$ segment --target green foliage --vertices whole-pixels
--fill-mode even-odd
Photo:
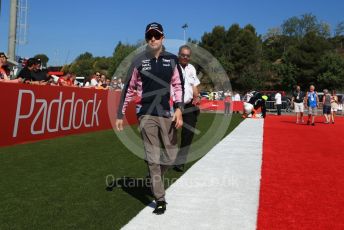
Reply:
[[[100,72],[108,76],[109,78],[109,73],[108,71],[111,67],[111,57],[94,57],[91,53],[87,52],[85,52],[77,57],[72,64],[63,66],[62,71],[65,72],[70,72],[74,73],[78,76],[82,76],[86,77],[86,78],[90,76],[95,72]]]
[[[233,87],[240,88],[248,87],[247,83],[249,78],[255,71],[250,70],[255,68],[255,66],[259,60],[261,43],[259,38],[256,33],[255,28],[251,25],[247,25],[242,29],[238,24],[234,24],[227,30],[222,26],[216,26],[211,33],[205,33],[203,36],[199,45],[206,49],[218,59],[230,77]]]
[[[323,37],[319,36],[314,32],[310,32],[303,37],[297,45],[289,47],[285,54],[284,59],[285,63],[296,66],[299,71],[296,72],[295,81],[305,87],[310,84],[317,84],[317,77],[319,70],[319,62],[322,55],[326,52],[331,49],[331,45],[329,41]]]
[[[85,52],[77,57],[73,63],[70,65],[68,70],[71,72],[75,73],[77,76],[81,76],[88,77],[94,72],[93,63],[94,65],[95,60],[92,54],[88,52]]]
[[[282,27],[283,34],[292,37],[303,38],[306,34],[310,33],[314,33],[318,35],[326,37],[330,36],[330,25],[324,22],[319,22],[316,16],[312,14],[308,13],[308,14],[301,15],[301,17],[297,17],[295,16],[290,18],[285,21],[284,22],[281,27]]]
[[[290,63],[289,64],[283,63],[279,63],[281,64],[275,64],[273,65],[273,69],[277,76],[277,78],[273,80],[277,81],[281,81],[279,83],[281,87],[278,88],[280,89],[292,89],[294,85],[295,85],[298,83],[296,79],[297,73],[298,70],[296,66]]]
[[[336,36],[343,35],[344,35],[344,21],[342,21],[338,23],[335,30],[335,34]]]
[[[319,73],[317,77],[318,83],[320,87],[332,89],[343,89],[344,87],[344,58],[336,53],[332,52],[328,52],[321,57],[319,64]]]
[[[120,41],[115,48],[113,54],[112,58],[110,58],[110,61],[111,65],[109,69],[109,74],[112,76],[115,72],[117,68],[126,57],[135,50],[138,46],[139,45],[134,45],[122,44]]]
[[[222,26],[215,26],[212,31],[213,32],[207,33],[205,33],[202,38],[201,45],[201,46],[207,50],[215,56],[218,57],[222,55],[222,53],[224,46],[225,45],[223,41],[226,39],[226,31],[224,27]]]

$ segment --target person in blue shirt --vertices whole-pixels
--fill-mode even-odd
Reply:
[[[308,118],[307,125],[311,125],[310,124],[313,126],[315,125],[315,116],[317,115],[317,111],[319,106],[319,100],[317,92],[316,93],[315,88],[313,84],[312,86],[311,84],[310,89],[307,93],[305,99],[306,108],[308,108]]]

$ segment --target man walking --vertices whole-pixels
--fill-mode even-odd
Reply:
[[[277,115],[279,116],[281,115],[282,103],[282,97],[280,93],[281,92],[277,92],[275,95],[275,101],[277,102],[275,102],[277,110]]]
[[[315,90],[315,89],[314,85],[311,85],[310,88],[309,92],[307,92],[305,99],[305,103],[307,103],[306,108],[308,107],[308,118],[307,125],[310,125],[315,126],[315,117],[317,114],[317,110],[319,106],[319,101],[317,93]]]
[[[323,102],[322,100],[323,106],[323,113],[325,120],[324,124],[329,124],[331,119],[331,95],[327,89],[324,89],[323,92],[324,93],[323,98]]]
[[[124,87],[118,111],[116,123],[116,127],[118,131],[123,130],[123,119],[128,105],[135,95],[135,91],[139,99],[137,101],[137,114],[139,122],[139,126],[144,145],[145,153],[145,159],[147,163],[152,184],[151,188],[156,201],[155,214],[163,214],[166,209],[165,192],[163,180],[163,176],[169,167],[174,164],[178,152],[177,141],[177,134],[176,129],[182,127],[183,123],[182,112],[184,107],[183,102],[183,80],[178,70],[178,60],[176,56],[165,51],[163,45],[164,38],[163,27],[158,23],[151,23],[147,25],[145,32],[145,37],[147,44],[147,49],[137,56],[132,66],[131,76],[129,76]],[[171,120],[170,105],[169,103],[171,90],[172,90],[177,107]],[[161,145],[165,147],[165,151],[161,151]]]
[[[197,87],[200,83],[199,79],[197,77],[196,70],[193,65],[189,63],[192,52],[190,46],[184,45],[180,47],[178,55],[179,55],[179,61],[181,68],[183,76],[184,82],[184,96],[185,110],[183,113],[183,127],[181,133],[181,142],[180,149],[177,156],[175,170],[180,172],[184,170],[184,165],[187,159],[187,156],[194,136],[197,119],[197,117],[199,114],[199,108],[196,106],[199,102],[199,91]]]
[[[299,122],[304,123],[303,117],[304,109],[304,101],[305,93],[301,91],[299,84],[298,86],[297,84],[296,89],[293,93],[291,104],[294,106],[294,110],[296,114],[296,123],[298,124]]]

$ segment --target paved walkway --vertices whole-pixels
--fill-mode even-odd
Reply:
[[[166,230],[185,229],[231,229],[235,230],[246,229],[256,229],[262,158],[263,125],[265,120],[255,119],[246,119],[229,135],[218,144],[204,157],[194,165],[166,191],[166,198],[168,203],[167,210],[164,215],[159,216],[152,214],[154,205],[147,206],[122,229],[162,229]]]

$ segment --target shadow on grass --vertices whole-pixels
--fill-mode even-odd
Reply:
[[[121,189],[128,194],[138,200],[143,204],[146,206],[154,207],[153,202],[152,204],[153,196],[150,188],[149,179],[148,181],[142,178],[123,177],[109,183],[109,184],[106,188],[107,191],[111,192],[115,189]]]

